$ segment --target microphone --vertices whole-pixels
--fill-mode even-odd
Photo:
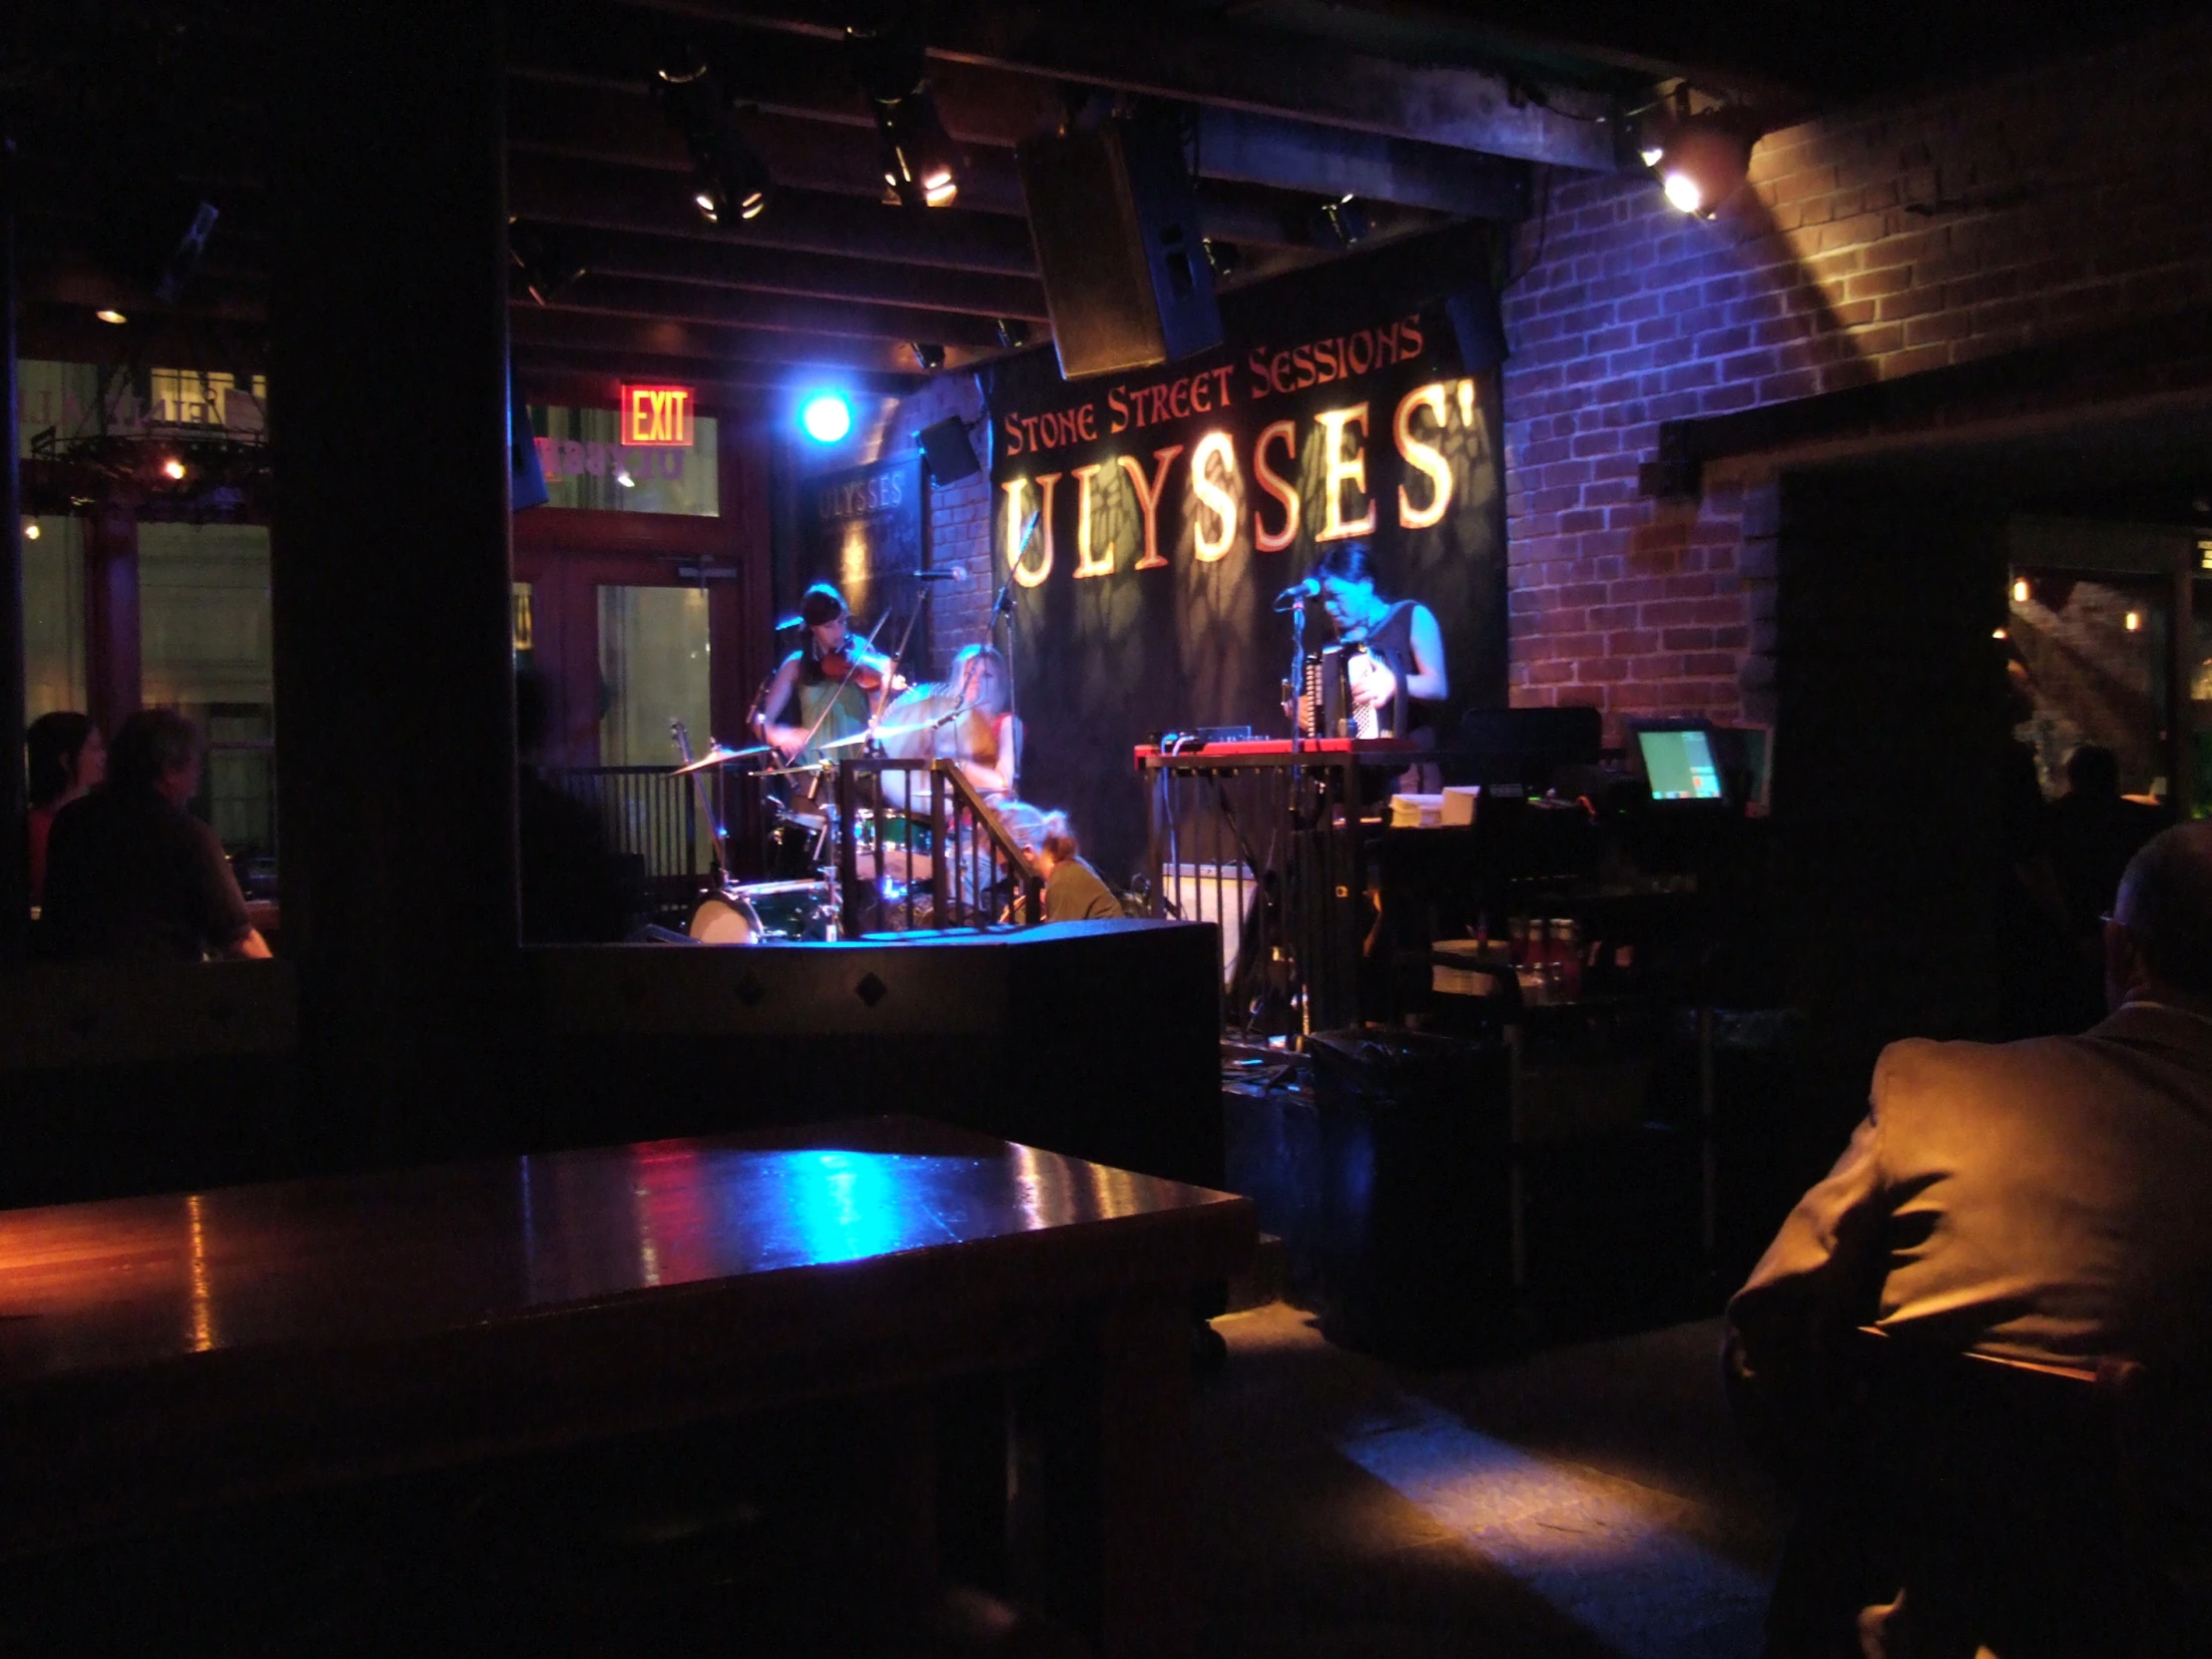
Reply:
[[[990,615],[993,620],[1001,616],[1010,614],[1013,608],[1013,584],[1010,577],[1001,586],[992,607]]]
[[[1310,577],[1280,592],[1274,600],[1274,609],[1279,612],[1287,610],[1299,603],[1319,597],[1321,591],[1318,579]]]
[[[967,578],[966,567],[956,565],[939,568],[914,571],[907,573],[915,579],[926,582],[964,582]]]

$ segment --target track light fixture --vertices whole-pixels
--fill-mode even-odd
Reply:
[[[1680,212],[1708,220],[1747,180],[1751,148],[1762,132],[1756,118],[1742,106],[1720,106],[1692,112],[1687,86],[1677,88],[1671,113],[1661,109],[1643,113],[1634,138],[1640,158],[1659,180],[1667,201]]]
[[[510,218],[509,225],[510,260],[531,299],[541,306],[549,304],[558,294],[587,273],[584,265],[572,256],[560,234],[550,229]]]
[[[1030,335],[1030,326],[1025,318],[996,318],[997,335],[1001,346],[1007,349],[1014,349],[1027,345]]]
[[[946,362],[946,351],[942,343],[926,342],[913,342],[910,348],[919,367],[925,372],[934,373],[942,370]]]
[[[924,44],[916,17],[909,11],[878,27],[849,27],[846,32],[858,80],[868,100],[883,150],[883,172],[890,199],[909,207],[946,207],[956,201],[964,159],[941,122],[926,76]]]
[[[757,218],[766,210],[774,183],[768,169],[745,142],[737,124],[737,112],[706,57],[688,44],[673,46],[665,54],[655,77],[665,116],[689,148],[694,162],[693,203],[710,225]]]
[[[1327,238],[1348,249],[1365,239],[1372,231],[1372,220],[1366,207],[1349,194],[1335,200],[1324,202],[1318,209],[1319,227]]]

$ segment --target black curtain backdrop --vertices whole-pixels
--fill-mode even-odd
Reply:
[[[1070,813],[1088,853],[1110,878],[1126,876],[1142,859],[1147,826],[1131,751],[1152,733],[1205,725],[1250,725],[1259,735],[1288,736],[1279,700],[1292,649],[1291,622],[1272,603],[1365,518],[1382,595],[1425,602],[1442,628],[1452,691],[1435,729],[1448,742],[1461,709],[1506,702],[1506,582],[1496,363],[1463,361],[1445,301],[1491,310],[1484,234],[1469,226],[1247,288],[1224,298],[1225,346],[1167,367],[1063,381],[1049,346],[1001,362],[989,373],[995,573],[1015,594],[1016,677],[1026,736],[1023,797]],[[1290,511],[1255,464],[1255,449],[1298,506],[1297,532],[1282,546]],[[1317,604],[1309,608],[1309,650],[1333,637]],[[1138,480],[1157,495],[1150,557]]]

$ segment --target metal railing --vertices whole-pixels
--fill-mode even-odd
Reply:
[[[1022,834],[1040,815],[1019,803],[989,806],[953,761],[867,758],[840,761],[836,776],[837,869],[846,937],[871,932],[1003,924],[1036,925],[1044,916],[1042,876],[1023,849]]]
[[[714,853],[711,830],[701,822],[692,781],[657,766],[548,769],[545,780],[593,809],[605,831],[611,851],[626,863],[653,922],[682,929],[713,875]],[[727,810],[722,773],[711,774],[717,810]]]

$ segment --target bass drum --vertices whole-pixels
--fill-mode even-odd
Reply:
[[[703,900],[688,927],[689,936],[703,943],[740,945],[774,941],[826,941],[839,937],[839,909],[833,884],[820,880],[786,880],[729,886]]]
[[[733,890],[707,897],[698,907],[687,928],[690,937],[703,944],[742,945],[757,942],[764,933],[760,918],[743,894]]]

